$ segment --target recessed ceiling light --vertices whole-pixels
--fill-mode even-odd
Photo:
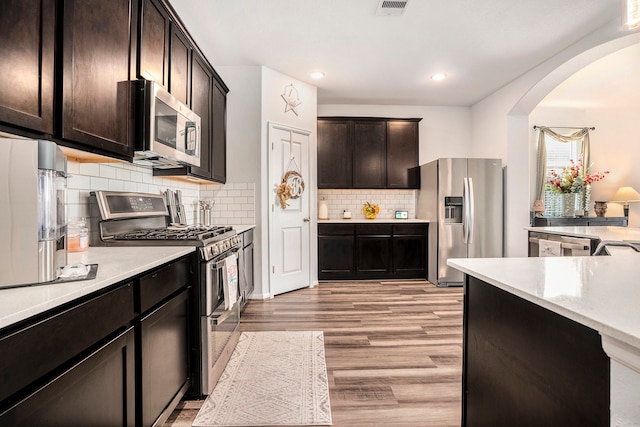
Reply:
[[[317,71],[310,73],[310,77],[314,79],[322,79],[325,75],[325,73],[320,71]]]
[[[431,79],[435,81],[439,81],[444,79],[448,76],[446,74],[442,73],[437,73],[433,75],[432,74]]]

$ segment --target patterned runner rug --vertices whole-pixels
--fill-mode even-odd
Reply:
[[[332,425],[326,367],[324,353],[324,340],[323,333],[318,331],[286,332],[243,332],[232,356],[213,392],[205,401],[193,424],[194,427],[223,426],[302,426]]]

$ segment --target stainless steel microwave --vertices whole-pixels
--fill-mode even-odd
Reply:
[[[160,85],[154,82],[146,80],[136,81],[137,107],[136,121],[137,131],[136,146],[134,158],[134,162],[160,168],[174,168],[186,165],[201,166],[201,118],[173,96]]]

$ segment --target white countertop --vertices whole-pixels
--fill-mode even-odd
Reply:
[[[621,227],[613,226],[565,226],[561,227],[526,227],[525,229],[529,231],[577,237],[583,237],[595,239],[619,241],[626,240],[633,240],[640,241],[640,228]]]
[[[449,259],[447,264],[497,287],[598,331],[603,337],[603,347],[606,340],[610,338],[622,343],[640,355],[640,311],[637,306],[640,299],[640,286],[637,281],[640,275],[640,255],[632,251],[618,251],[615,256],[585,257],[556,257],[461,259]],[[640,371],[640,359],[620,362],[633,364],[632,368]],[[606,347],[605,349],[610,357],[614,358]]]
[[[233,225],[233,229],[235,230],[237,234],[240,234],[252,229],[256,227],[255,223],[250,225]]]
[[[68,259],[69,264],[81,262],[85,264],[98,264],[98,268],[96,278],[92,280],[40,285],[15,288],[0,289],[0,329],[27,318],[122,281],[190,253],[195,250],[195,246],[162,246],[158,247],[90,247],[88,251],[77,253],[70,253]]]
[[[346,224],[351,223],[390,223],[394,224],[413,223],[430,223],[430,220],[416,219],[386,219],[378,218],[371,220],[372,219],[360,218],[345,219],[339,218],[341,219],[332,219],[324,220],[318,219],[318,224],[329,223],[342,223]]]

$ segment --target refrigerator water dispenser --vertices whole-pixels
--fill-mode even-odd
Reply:
[[[444,222],[449,223],[462,223],[463,197],[445,197],[444,204]]]

